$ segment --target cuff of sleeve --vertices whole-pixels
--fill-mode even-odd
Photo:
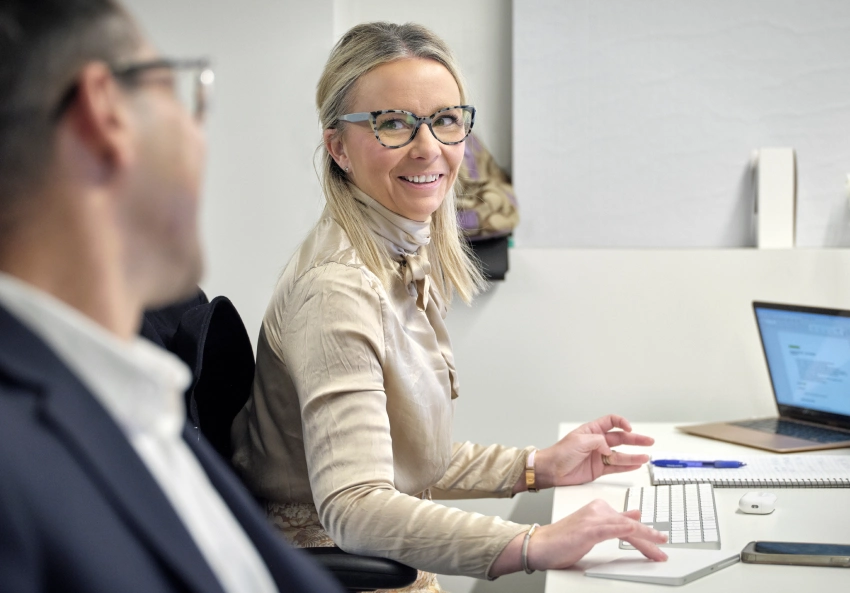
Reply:
[[[486,580],[491,581],[495,580],[500,577],[494,577],[490,575],[490,573],[492,566],[507,546],[517,535],[528,532],[532,525],[511,524],[517,529],[506,531],[506,539],[497,548],[497,550],[490,561],[486,569],[485,574]]]
[[[518,450],[518,455],[511,467],[508,478],[508,485],[507,490],[502,493],[504,497],[514,498],[513,487],[524,473],[526,461],[528,456],[537,447],[531,446]]]

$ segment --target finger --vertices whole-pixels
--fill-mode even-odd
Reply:
[[[628,542],[637,541],[642,545],[631,544],[639,549],[643,548],[649,550],[657,544],[667,542],[667,536],[646,525],[640,523],[628,513],[623,512],[618,518],[611,517],[604,519],[604,523],[597,527],[595,537],[596,541],[618,538]]]
[[[593,453],[595,451],[603,455],[610,455],[614,453],[608,444],[605,436],[600,434],[588,434],[581,437],[580,438],[578,450],[582,451],[587,454]]]
[[[620,513],[626,521],[624,529],[628,531],[621,534],[620,537],[627,541],[632,539],[645,541],[652,544],[659,544],[667,542],[667,536],[651,527],[631,518],[628,512]]]
[[[666,543],[668,539],[667,535],[634,520],[631,524],[634,533],[620,537],[625,541],[632,545],[645,556],[650,559],[657,561],[664,561],[668,558],[667,554],[658,548],[657,544]],[[627,517],[633,516],[633,512],[625,512],[621,514]]]
[[[665,561],[668,559],[668,555],[655,544],[649,541],[637,537],[633,538],[624,538],[624,540],[633,546],[646,557],[655,561]]]
[[[621,431],[618,430],[605,433],[605,437],[608,444],[612,447],[622,445],[650,446],[655,442],[653,438],[645,435]]]
[[[595,425],[604,432],[610,431],[616,428],[619,428],[627,432],[631,432],[631,425],[626,419],[618,415],[610,414],[599,418],[588,424]]]
[[[608,455],[609,466],[624,465],[642,465],[650,461],[649,455],[644,454],[632,454],[618,451],[612,449],[612,453]]]
[[[618,451],[611,449],[609,454],[601,454],[602,464],[607,468],[619,466],[640,466],[646,463],[650,460],[649,456],[645,454],[631,454]],[[598,450],[601,452],[601,448]]]

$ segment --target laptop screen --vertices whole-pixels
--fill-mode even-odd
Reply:
[[[760,335],[776,399],[779,405],[825,413],[850,416],[850,311],[845,311],[755,302],[754,308]]]

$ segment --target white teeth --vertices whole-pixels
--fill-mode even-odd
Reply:
[[[402,178],[413,183],[429,183],[435,181],[439,178],[439,175],[422,175],[418,176],[406,176]]]

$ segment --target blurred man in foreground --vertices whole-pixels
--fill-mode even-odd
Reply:
[[[204,60],[172,60],[159,55],[141,34],[131,17],[112,0],[4,0],[0,8],[0,591],[126,592],[179,591],[215,592],[340,591],[330,577],[279,541],[242,487],[206,443],[186,438],[183,394],[191,374],[177,358],[136,337],[143,310],[170,303],[194,292],[203,267],[196,224],[204,157],[204,139],[201,124],[213,74]]]

